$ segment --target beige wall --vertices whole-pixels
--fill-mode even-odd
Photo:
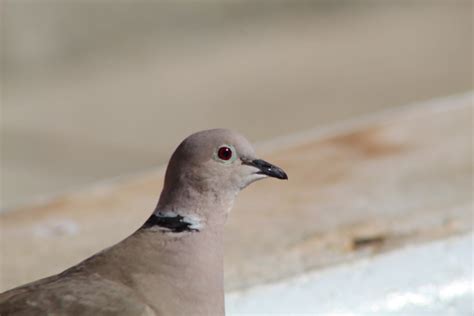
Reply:
[[[267,139],[377,110],[472,89],[472,1],[430,1],[406,2],[384,1],[376,5],[366,1],[349,1],[342,5],[313,4],[308,5],[232,2],[219,4],[182,2],[175,4],[154,2],[2,1],[1,15],[2,25],[2,206],[7,208],[35,197],[80,187],[97,180],[146,169],[164,163],[177,142],[192,131],[219,126],[239,129],[255,141]]]

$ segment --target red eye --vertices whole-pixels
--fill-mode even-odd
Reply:
[[[233,154],[232,149],[226,146],[222,146],[224,147],[220,147],[218,151],[218,155],[219,159],[227,161],[227,160],[231,159]]]

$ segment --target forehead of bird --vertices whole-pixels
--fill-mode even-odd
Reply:
[[[177,149],[174,155],[173,159],[177,159],[181,161],[185,160],[189,162],[196,162],[194,163],[204,162],[212,158],[213,155],[221,146],[226,145],[234,148],[238,157],[255,158],[255,152],[250,142],[242,135],[234,131],[226,129],[213,129],[211,130],[206,130],[195,133],[186,138]]]

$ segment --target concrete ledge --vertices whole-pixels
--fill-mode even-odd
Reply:
[[[473,252],[472,233],[426,244],[409,247],[383,255],[362,259],[353,263],[309,273],[270,284],[263,285],[247,290],[230,293],[226,297],[226,311],[231,315],[302,314],[325,315],[366,315],[370,314],[381,315],[422,315],[428,312],[432,315],[472,315],[473,311],[472,298],[474,294],[472,279],[472,258],[465,255]]]
[[[332,132],[309,134],[264,146],[267,154],[263,156],[287,169],[290,179],[287,183],[272,181],[260,182],[242,193],[228,223],[226,246],[226,286],[229,291],[239,289],[296,275],[311,269],[321,268],[420,242],[424,242],[472,231],[472,94],[411,107],[406,107],[357,124]],[[58,272],[88,256],[124,238],[140,225],[153,210],[161,187],[163,173],[161,169],[143,175],[103,184],[80,192],[70,193],[38,205],[28,206],[1,214],[1,290]]]

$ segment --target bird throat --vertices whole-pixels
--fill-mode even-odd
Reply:
[[[187,216],[183,216],[177,213],[170,211],[165,212],[157,211],[152,214],[144,224],[143,223],[142,229],[152,229],[170,233],[195,232],[199,232],[201,227],[199,219],[193,217]]]

